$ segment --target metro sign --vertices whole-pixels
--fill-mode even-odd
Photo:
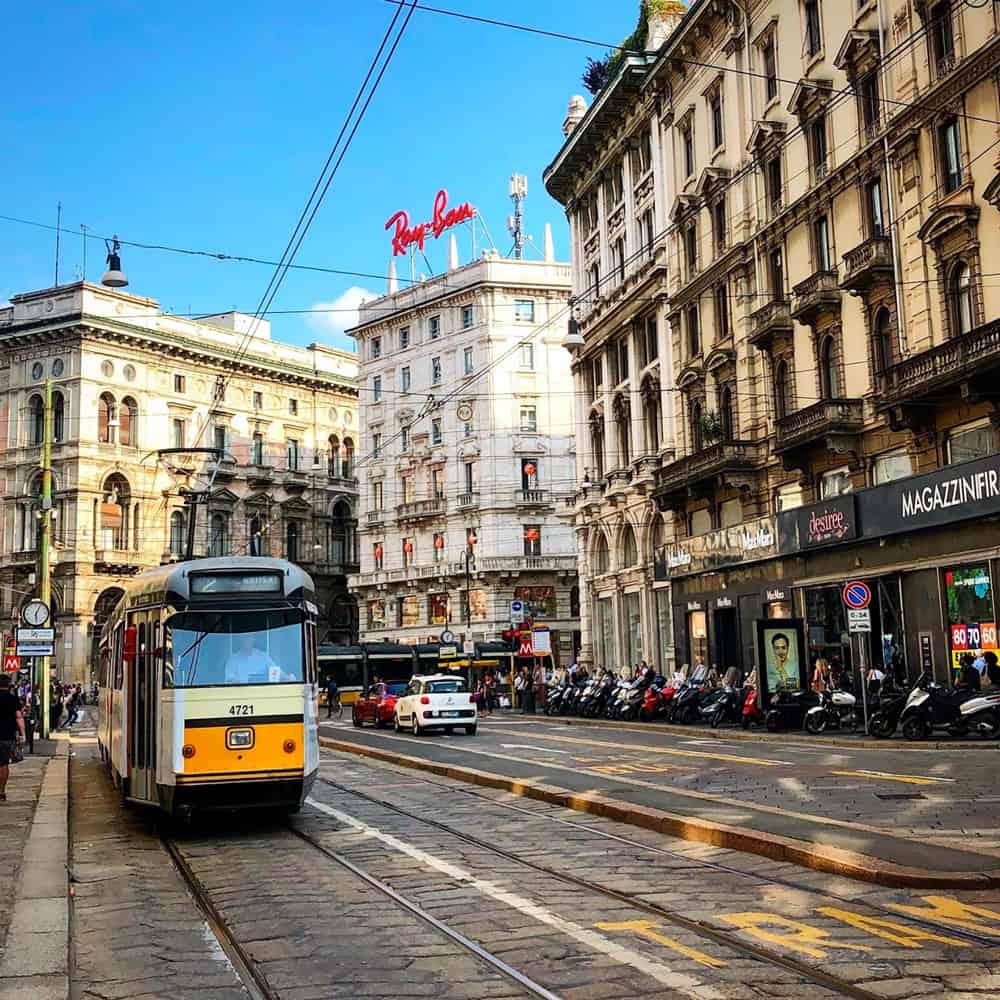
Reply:
[[[432,219],[428,222],[423,222],[411,227],[408,213],[404,209],[392,215],[383,227],[387,230],[395,227],[391,240],[394,256],[405,254],[411,245],[416,244],[420,251],[424,249],[427,235],[437,239],[448,229],[473,218],[475,214],[474,208],[467,202],[455,208],[447,209],[448,194],[443,188],[435,195]]]

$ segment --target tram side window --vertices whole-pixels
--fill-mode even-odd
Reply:
[[[123,687],[123,651],[124,625],[122,622],[115,631],[113,652],[114,662],[114,688],[120,691]]]
[[[306,656],[303,613],[297,609],[265,612],[184,612],[174,615],[166,624],[166,634],[172,646],[170,676],[164,671],[164,684],[176,687],[192,687],[303,682]]]
[[[163,665],[163,675],[162,686],[166,688],[174,687],[173,643],[173,636],[172,629],[166,624],[163,628],[163,641],[162,645]]]

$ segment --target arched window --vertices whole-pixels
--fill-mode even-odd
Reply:
[[[108,477],[103,484],[101,501],[99,509],[98,548],[106,550],[126,550],[129,546],[129,531],[131,500],[131,493],[128,481],[118,472]]]
[[[733,392],[731,386],[725,385],[719,395],[719,416],[721,437],[723,441],[731,441],[735,439],[735,418],[733,400]]]
[[[691,407],[690,414],[692,452],[698,452],[704,449],[704,429],[703,410],[700,402],[694,402]]]
[[[604,455],[604,432],[603,423],[600,417],[593,417],[590,422],[591,446],[593,462],[593,470],[597,479],[603,478],[605,466]]]
[[[286,523],[286,549],[285,558],[291,562],[298,562],[299,558],[300,538],[300,526],[298,521],[291,520]]]
[[[791,386],[790,369],[787,361],[781,360],[776,365],[774,370],[773,385],[775,415],[776,419],[782,419],[790,413],[791,399]]]
[[[634,531],[630,525],[626,525],[623,531],[622,540],[622,567],[626,568],[634,566],[639,562],[637,546]]]
[[[833,336],[827,336],[821,341],[819,356],[821,398],[827,400],[838,398],[840,393],[837,363],[836,343]]]
[[[970,269],[965,262],[960,262],[953,268],[950,284],[950,290],[952,317],[952,323],[954,335],[959,336],[970,332],[974,328],[971,277]]]
[[[29,399],[28,406],[28,445],[38,445],[43,442],[44,432],[44,403],[42,397],[36,394]]]
[[[138,407],[136,401],[130,397],[125,397],[122,402],[120,413],[119,442],[123,445],[136,446],[137,442],[138,421]]]
[[[38,537],[39,513],[41,509],[42,477],[41,473],[37,473],[28,485],[26,491],[28,499],[19,505],[20,524],[18,525],[19,543],[18,547],[20,551],[29,552],[37,550]]]
[[[328,475],[331,477],[337,477],[340,473],[340,442],[337,435],[331,435],[328,439]]]
[[[619,456],[618,467],[625,468],[630,464],[632,456],[631,451],[632,446],[631,437],[631,415],[628,399],[623,395],[619,395],[615,401],[615,417],[618,441]]]
[[[104,393],[99,397],[98,406],[98,440],[102,443],[114,443],[115,439],[114,433],[117,410],[115,399],[110,393]]]
[[[53,409],[52,440],[55,444],[65,439],[65,398],[61,392],[55,391],[53,395],[52,405]]]
[[[264,552],[263,527],[261,520],[257,515],[250,518],[248,526],[248,548],[250,556],[262,556]]]
[[[224,513],[215,513],[211,515],[209,543],[209,555],[215,557],[221,557],[229,554],[229,541],[228,518]]]
[[[175,510],[170,514],[169,531],[169,554],[175,558],[182,558],[185,550],[185,520],[184,513],[179,510]]]
[[[602,531],[598,530],[598,536],[594,548],[594,555],[593,570],[595,574],[603,574],[608,572],[610,567],[609,551],[607,541]]]
[[[658,451],[660,444],[660,427],[659,385],[654,379],[648,379],[643,387],[643,405],[647,452],[654,453]]]
[[[356,561],[356,522],[353,516],[350,505],[346,500],[340,499],[334,505],[331,513],[330,530],[330,562],[342,566]]]
[[[873,324],[873,360],[876,375],[886,371],[891,365],[890,315],[888,309],[881,308],[876,315]]]
[[[352,439],[345,437],[343,444],[343,461],[341,474],[343,478],[350,478],[354,476],[354,444]]]

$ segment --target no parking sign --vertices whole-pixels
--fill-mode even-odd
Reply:
[[[844,603],[849,609],[856,610],[862,610],[868,608],[871,601],[871,591],[867,584],[861,581],[854,581],[847,584],[844,588],[842,594]]]

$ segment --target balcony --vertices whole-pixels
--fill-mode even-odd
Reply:
[[[518,573],[524,571],[577,572],[577,556],[537,555],[539,556],[516,556],[486,557],[476,560],[475,569],[481,572],[495,572]]]
[[[254,487],[265,487],[271,484],[274,477],[274,468],[264,465],[251,465],[247,471],[247,479],[249,484]]]
[[[515,502],[518,506],[533,507],[549,506],[551,502],[549,491],[540,489],[521,489],[515,491]]]
[[[997,373],[1000,369],[1000,320],[994,320],[966,334],[944,342],[909,358],[887,369],[881,376],[881,405],[895,405],[938,397],[939,393],[946,392],[952,398],[997,398]]]
[[[478,508],[480,503],[479,492],[466,492],[458,496],[456,505],[458,509]]]
[[[237,462],[233,459],[221,459],[218,463],[215,469],[215,473],[216,481],[230,481],[234,479],[238,470]]]
[[[383,523],[385,519],[385,510],[380,509],[366,511],[366,521],[368,525],[375,525]]]
[[[661,509],[678,509],[688,499],[711,492],[716,485],[746,483],[760,459],[760,446],[758,442],[748,441],[723,441],[711,445],[662,467],[656,475],[653,497]]]
[[[356,477],[334,475],[328,472],[327,477],[327,481],[329,488],[340,491],[347,492],[353,492],[358,490],[358,481]]]
[[[841,287],[846,290],[863,292],[868,290],[874,282],[881,278],[891,281],[893,276],[893,265],[891,243],[888,237],[879,236],[870,238],[843,256],[844,266],[844,276],[841,282]]]
[[[751,331],[749,339],[750,343],[763,350],[769,350],[777,337],[784,335],[791,336],[793,329],[793,323],[790,305],[788,299],[774,299],[751,314]]]
[[[412,521],[446,514],[447,502],[444,497],[407,502],[398,505],[396,509],[397,518],[401,521]]]
[[[298,469],[286,468],[283,474],[283,485],[287,490],[302,491],[309,485],[309,477],[306,472]]]
[[[838,282],[837,270],[825,270],[816,272],[793,288],[791,315],[798,322],[810,325],[814,324],[818,316],[825,311],[838,312],[842,295]]]
[[[818,444],[837,451],[842,450],[845,438],[852,440],[862,431],[864,420],[862,399],[830,399],[824,400],[781,418],[775,424],[775,454],[782,455]]]

